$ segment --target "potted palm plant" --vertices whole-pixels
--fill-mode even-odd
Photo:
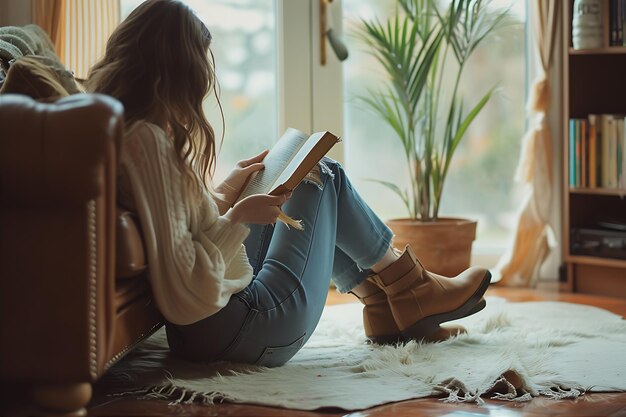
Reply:
[[[488,10],[488,2],[477,0],[453,0],[443,9],[437,0],[397,0],[395,14],[385,21],[364,21],[359,36],[369,46],[368,50],[382,65],[389,81],[383,86],[360,98],[393,129],[405,155],[406,169],[410,180],[408,189],[402,189],[395,183],[378,181],[398,195],[406,207],[409,218],[389,220],[388,224],[395,234],[395,245],[401,248],[410,242],[428,270],[452,277],[469,266],[472,242],[475,238],[476,222],[471,220],[439,217],[439,210],[445,182],[454,153],[472,123],[493,95],[494,88],[485,91],[482,97],[468,109],[459,89],[467,63],[475,50],[503,21],[507,12]]]

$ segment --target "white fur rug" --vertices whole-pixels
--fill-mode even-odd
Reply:
[[[188,363],[169,357],[164,330],[158,332],[113,369],[109,378],[123,379],[138,390],[132,391],[126,386],[122,395],[142,393],[144,397],[167,399],[174,403],[213,403],[217,400],[310,410],[327,407],[337,407],[347,410],[359,410],[386,403],[436,395],[447,401],[471,401],[482,403],[482,397],[514,401],[525,401],[540,395],[557,399],[577,397],[587,391],[626,391],[626,320],[605,310],[574,304],[555,302],[508,303],[499,298],[489,298],[487,308],[474,316],[459,321],[469,332],[441,343],[421,344],[413,342],[399,346],[381,346],[366,344],[361,324],[361,304],[352,304],[327,307],[317,330],[302,350],[285,366],[273,369],[224,363],[212,364]]]

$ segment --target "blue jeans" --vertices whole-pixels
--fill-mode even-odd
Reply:
[[[279,366],[291,359],[310,337],[318,323],[325,304],[331,276],[340,292],[348,292],[366,278],[370,267],[379,261],[391,244],[392,233],[372,211],[354,189],[341,166],[337,162],[324,158],[320,184],[306,182],[297,187],[289,201],[282,208],[292,217],[303,221],[304,231],[290,229],[281,223],[266,226],[252,225],[250,234],[244,243],[255,276],[247,288],[232,296],[228,304],[216,314],[190,325],[166,324],[168,342],[173,353],[191,360],[213,361],[222,360],[269,366]]]

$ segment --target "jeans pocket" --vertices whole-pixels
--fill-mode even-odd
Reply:
[[[283,365],[295,355],[302,347],[305,341],[306,333],[289,345],[273,347],[266,347],[260,357],[256,362],[255,365],[269,367],[275,367]]]

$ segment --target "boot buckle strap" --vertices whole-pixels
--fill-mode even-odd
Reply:
[[[385,302],[387,302],[387,295],[384,291],[380,291],[380,292],[374,294],[367,297],[365,297],[361,300],[364,305],[368,305],[379,304]]]
[[[392,296],[399,293],[403,291],[420,278],[416,276],[415,271],[418,266],[415,266],[400,278],[390,284],[386,284],[379,275],[372,275],[367,279],[374,283],[380,288],[382,289],[387,296]]]
[[[349,293],[352,294],[356,296],[362,304],[367,305],[379,304],[387,301],[387,294],[383,291],[381,291],[374,294],[362,298],[353,292]]]

